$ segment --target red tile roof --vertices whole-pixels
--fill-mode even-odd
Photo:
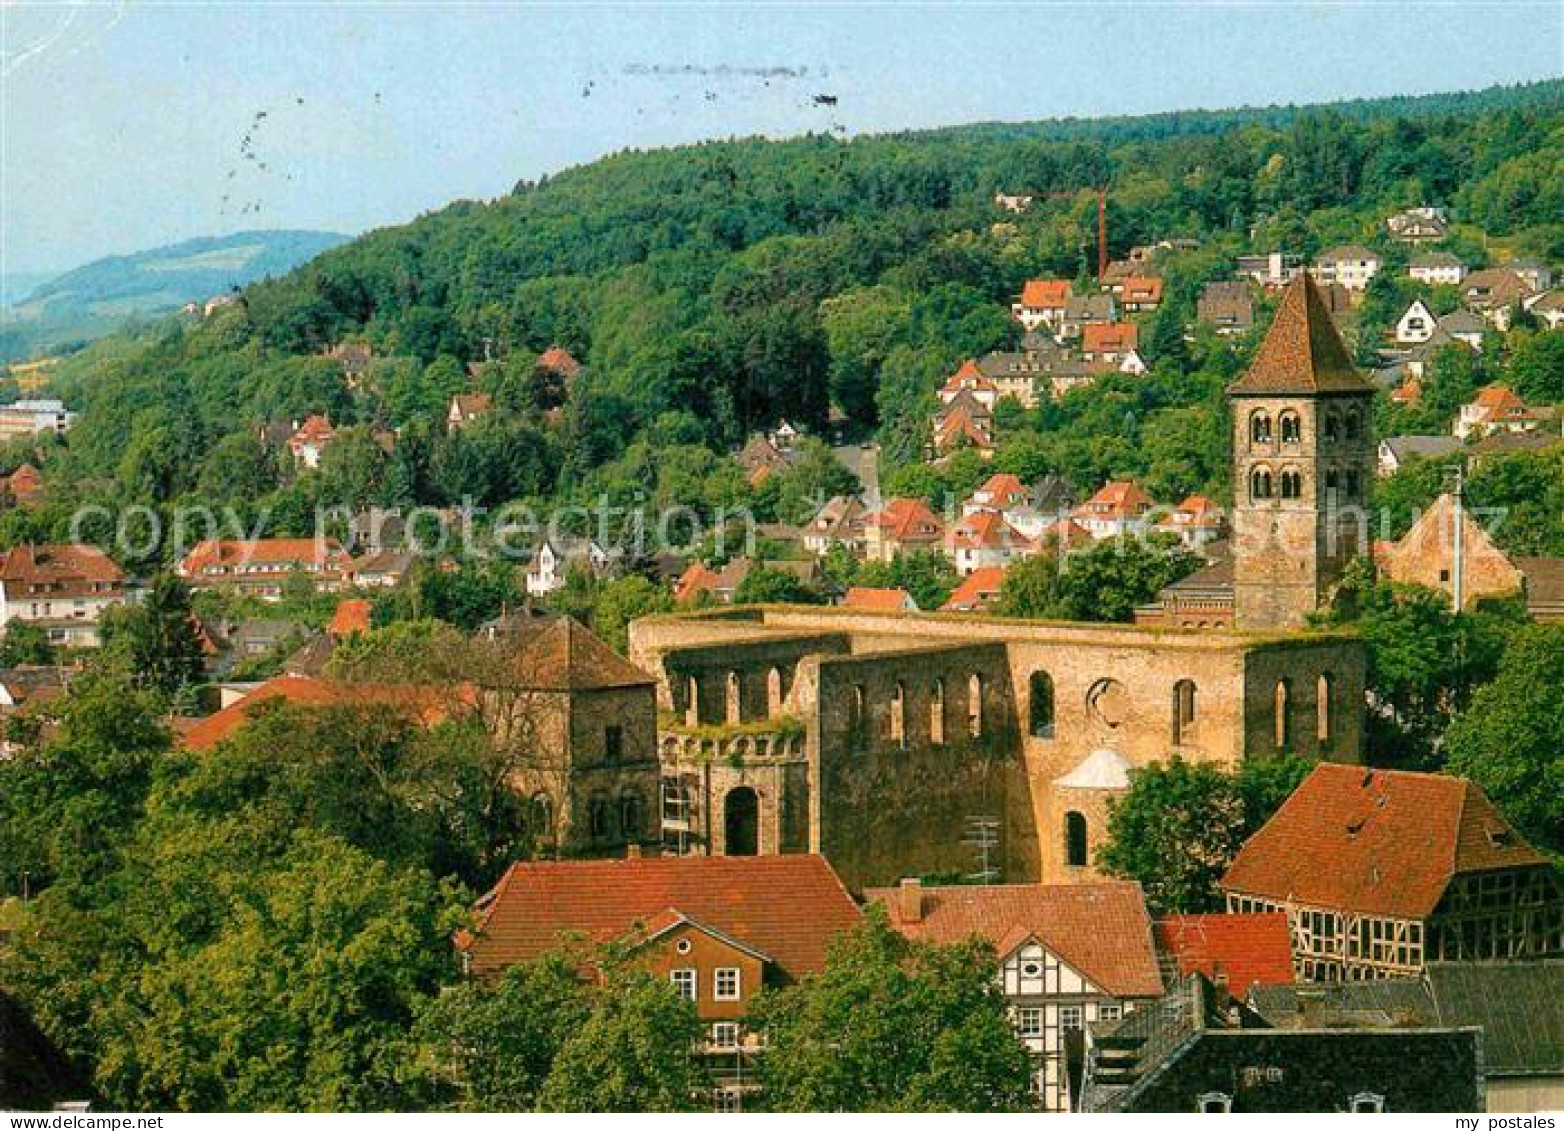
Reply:
[[[1077,512],[1094,517],[1137,517],[1145,513],[1153,504],[1151,497],[1132,480],[1108,482],[1079,508]]]
[[[1231,993],[1242,998],[1253,985],[1289,985],[1294,979],[1289,930],[1285,912],[1250,914],[1178,915],[1157,920],[1153,926],[1157,949],[1175,959],[1181,976],[1199,972],[1211,980],[1224,975]]]
[[[1303,272],[1286,287],[1276,316],[1245,374],[1229,386],[1229,393],[1254,395],[1339,392],[1372,393],[1375,387],[1356,369],[1317,286],[1308,272]]]
[[[89,544],[23,544],[15,547],[0,557],[0,581],[9,586],[13,598],[19,590],[26,593],[28,587],[43,587],[52,592],[63,593],[90,590],[93,585],[116,585],[124,580],[124,572],[101,550]]]
[[[448,715],[446,707],[432,690],[346,683],[304,676],[282,675],[265,682],[235,703],[202,719],[183,734],[180,745],[193,750],[207,750],[238,732],[259,706],[280,699],[292,706],[313,707],[372,705],[408,711],[420,721],[431,724]]]
[[[253,566],[303,566],[307,564],[323,570],[344,567],[347,559],[335,538],[269,538],[249,541],[233,540],[206,540],[197,544],[179,564],[177,572],[186,576],[195,576],[212,571],[228,571]]]
[[[1030,937],[1107,993],[1117,997],[1160,997],[1163,989],[1143,896],[1138,883],[1116,881],[1056,885],[1022,884],[922,887],[923,915],[916,920],[903,917],[899,889],[870,889],[864,896],[885,906],[891,925],[911,937],[948,945],[977,935],[994,943],[1002,959]]]
[[[1138,348],[1138,327],[1132,323],[1087,323],[1082,329],[1081,352],[1086,353],[1123,353]]]
[[[887,540],[899,540],[926,541],[937,539],[942,529],[942,524],[925,503],[918,499],[894,498],[886,502],[882,510],[866,517],[865,526],[874,526],[882,530]]]
[[[578,374],[582,367],[579,361],[563,348],[556,345],[545,350],[538,358],[537,366],[557,372],[567,377],[573,377]]]
[[[1455,875],[1548,863],[1546,858],[1519,837],[1476,786],[1463,778],[1326,763],[1317,766],[1270,820],[1241,849],[1222,881],[1224,890],[1272,899],[1393,917],[1421,919],[1431,914]]]
[[[953,393],[962,389],[982,391],[996,391],[996,386],[980,369],[975,361],[969,359],[947,380],[942,391]]]
[[[1123,279],[1121,298],[1126,303],[1153,303],[1160,302],[1163,294],[1163,279],[1155,276],[1130,276]]]
[[[335,431],[327,416],[316,414],[307,418],[288,440],[291,447],[297,448],[307,445],[321,446],[334,436]]]
[[[1029,500],[1028,492],[1018,477],[1008,473],[999,473],[992,476],[974,492],[974,498],[979,495],[985,496],[988,502],[984,505],[995,505],[1003,508],[1026,504]]]
[[[941,608],[945,611],[971,611],[982,608],[996,598],[1001,589],[1006,570],[1001,566],[988,566],[978,568],[961,581]]]
[[[907,591],[900,588],[881,588],[853,587],[848,589],[842,600],[842,606],[851,608],[876,611],[900,611],[915,607]]]
[[[1029,548],[1031,544],[1026,538],[1011,527],[1000,512],[992,510],[980,510],[964,517],[952,531],[951,540],[953,547],[969,549],[993,549],[1010,548],[1018,550]]]
[[[477,906],[480,921],[472,935],[458,940],[479,974],[538,957],[557,945],[563,934],[578,934],[593,942],[608,941],[665,920],[670,911],[698,921],[770,957],[784,976],[794,979],[823,969],[828,946],[836,933],[853,928],[861,918],[857,906],[825,859],[814,854],[748,857],[672,857],[514,864]]]
[[[721,582],[720,575],[702,562],[696,561],[690,564],[680,576],[674,586],[674,599],[678,602],[689,601],[702,592],[714,592]]]
[[[1024,285],[1019,304],[1024,307],[1038,309],[1062,309],[1073,292],[1072,283],[1067,280],[1027,280]]]
[[[339,601],[325,632],[330,636],[339,637],[366,633],[370,630],[371,600],[355,598]]]

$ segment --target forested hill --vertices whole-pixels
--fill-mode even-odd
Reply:
[[[546,499],[602,493],[708,508],[746,496],[742,477],[725,457],[751,429],[784,417],[820,429],[835,408],[851,431],[878,433],[892,485],[933,490],[929,469],[916,467],[935,388],[962,359],[1017,341],[1007,304],[1028,276],[1082,277],[1094,258],[1095,185],[1107,184],[1111,252],[1177,237],[1199,245],[1165,260],[1168,302],[1140,328],[1152,375],[1136,383],[1115,379],[1011,421],[999,466],[1060,469],[1087,484],[1109,474],[1143,476],[1160,494],[1225,488],[1221,385],[1244,360],[1247,343],[1184,341],[1200,284],[1229,273],[1235,253],[1282,248],[1304,256],[1335,243],[1368,243],[1404,260],[1384,239],[1383,218],[1398,206],[1444,204],[1458,221],[1452,247],[1474,266],[1511,253],[1564,260],[1564,82],[1520,88],[1333,107],[1163,116],[1125,121],[970,127],[903,136],[722,141],[664,151],[623,153],[529,184],[492,203],[464,202],[329,251],[285,277],[247,287],[243,303],[206,320],[103,341],[63,365],[56,385],[83,412],[66,448],[44,453],[68,489],[117,502],[266,501],[279,516],[303,514],[313,502]],[[283,472],[253,450],[256,423],[323,411],[366,432],[318,475]],[[553,344],[566,347],[587,366],[559,412],[532,380],[536,354]],[[441,422],[450,394],[473,386],[495,394],[497,407],[480,428],[447,436]],[[351,391],[323,350],[346,339],[368,341],[377,356],[368,381]],[[1039,194],[1037,204],[1019,216],[995,208],[995,191]],[[402,439],[389,457],[367,438],[368,424],[398,428]],[[471,378],[467,365],[489,356],[498,359]]]

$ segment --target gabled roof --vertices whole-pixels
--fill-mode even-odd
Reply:
[[[987,566],[976,569],[959,583],[941,609],[945,611],[971,611],[981,608],[997,596],[1001,589],[1006,570],[1001,566]]]
[[[197,544],[178,565],[179,572],[192,575],[208,570],[256,565],[282,566],[311,564],[321,568],[345,564],[346,559],[336,538],[319,538],[267,538],[251,540],[205,540]]]
[[[62,543],[58,544],[21,544],[0,556],[0,581],[32,585],[66,586],[114,583],[124,580],[124,572],[98,547],[82,543]]]
[[[581,363],[566,350],[558,346],[551,346],[539,356],[536,365],[541,368],[552,370],[568,377],[573,377],[581,370]]]
[[[865,526],[873,526],[882,530],[886,538],[892,540],[929,540],[938,538],[942,528],[940,521],[922,500],[906,498],[894,498],[886,501],[882,510],[865,517]]]
[[[1480,1026],[1483,1031],[1484,1072],[1489,1075],[1564,1075],[1564,960],[1513,962],[1437,962],[1426,965],[1425,977],[1439,1022],[1446,1026]]]
[[[1108,481],[1080,507],[1079,511],[1089,516],[1134,517],[1142,514],[1153,505],[1153,500],[1132,480]]]
[[[328,636],[336,637],[366,633],[370,630],[371,601],[360,597],[340,600],[326,629]]]
[[[1413,456],[1436,457],[1463,449],[1462,441],[1452,436],[1440,435],[1404,435],[1384,439],[1380,442],[1400,461]]]
[[[1020,305],[1030,308],[1063,308],[1073,289],[1070,280],[1026,280],[1020,298]]]
[[[905,589],[889,588],[851,587],[846,592],[842,600],[843,607],[874,611],[901,611],[916,608],[916,604]]]
[[[952,531],[951,536],[952,545],[958,548],[981,549],[1012,548],[1020,549],[1030,546],[1030,542],[1006,522],[1003,514],[994,510],[979,510],[962,518]]]
[[[1373,387],[1355,367],[1312,277],[1305,271],[1286,287],[1276,315],[1247,372],[1229,387],[1229,394],[1358,393],[1373,392]]]
[[[984,494],[995,505],[1006,507],[1024,504],[1029,500],[1028,492],[1017,476],[1007,473],[997,473],[984,482],[974,493],[974,497]]]
[[[810,854],[751,857],[675,857],[516,863],[478,904],[479,923],[472,935],[461,940],[476,973],[486,973],[538,957],[558,945],[562,935],[579,934],[591,942],[604,942],[666,924],[671,911],[771,958],[783,975],[795,979],[823,968],[828,944],[838,932],[852,929],[860,919],[858,908],[824,858]]]
[[[1213,980],[1225,976],[1230,993],[1243,997],[1253,985],[1285,985],[1294,982],[1290,935],[1285,912],[1249,914],[1173,915],[1155,921],[1154,936],[1158,949],[1175,961],[1180,975],[1199,973]]]
[[[904,919],[898,889],[871,889],[864,893],[868,900],[884,904],[891,925],[910,937],[948,945],[976,936],[1013,951],[1017,939],[1032,938],[1107,993],[1117,997],[1148,997],[1161,995],[1163,989],[1142,891],[1134,882],[1104,881],[1078,884],[1026,884],[922,886],[922,917],[917,919]]]
[[[330,440],[336,432],[326,415],[316,414],[307,418],[291,436],[288,442],[295,447],[307,445],[320,445]]]
[[[1377,252],[1361,245],[1344,244],[1331,247],[1319,252],[1315,259],[1317,263],[1381,261],[1382,257]]]
[[[1081,351],[1086,352],[1122,352],[1136,349],[1138,345],[1138,327],[1132,323],[1093,323],[1082,327]]]
[[[529,690],[547,691],[579,691],[648,686],[655,684],[654,678],[617,654],[603,641],[571,617],[544,618],[534,627],[520,634],[521,643],[516,652],[515,663]]]
[[[191,750],[205,750],[230,737],[244,726],[258,707],[279,699],[292,706],[313,707],[368,705],[406,711],[420,721],[432,724],[445,716],[445,709],[433,693],[413,688],[355,684],[296,675],[282,675],[267,681],[233,704],[204,718],[184,733],[180,745]]]
[[[1452,879],[1458,875],[1548,864],[1547,858],[1521,839],[1476,786],[1464,779],[1442,775],[1324,763],[1317,766],[1267,823],[1243,846],[1221,882],[1224,890],[1309,905],[1398,918],[1424,919],[1435,909]]]

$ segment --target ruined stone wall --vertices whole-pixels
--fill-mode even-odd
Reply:
[[[1351,638],[1300,636],[1275,642],[1246,654],[1244,672],[1244,751],[1248,758],[1264,758],[1287,753],[1333,761],[1358,762],[1363,758],[1365,682],[1365,657],[1360,642]],[[1321,711],[1321,691],[1327,691],[1327,710]],[[1279,726],[1278,708],[1285,702]]]

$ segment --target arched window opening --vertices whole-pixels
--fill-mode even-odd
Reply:
[[[1250,438],[1252,444],[1269,444],[1272,439],[1272,420],[1269,414],[1263,411],[1257,410],[1250,416]]]
[[[1316,696],[1316,709],[1317,740],[1322,747],[1330,745],[1333,740],[1332,696],[1333,692],[1333,679],[1330,673],[1323,673],[1318,677]]]
[[[758,818],[758,796],[752,787],[741,786],[728,791],[724,801],[725,854],[729,856],[756,856],[759,851]]]
[[[1031,674],[1029,685],[1030,719],[1030,732],[1034,737],[1051,738],[1055,736],[1055,690],[1052,678],[1046,671],[1037,671]]]
[[[1350,469],[1345,472],[1346,494],[1352,498],[1356,498],[1360,492],[1360,473],[1355,469]]]
[[[1088,862],[1088,827],[1086,817],[1078,811],[1068,811],[1065,816],[1066,863],[1071,867],[1085,867]]]
[[[867,720],[867,694],[864,685],[858,684],[852,688],[849,701],[849,737],[852,742],[860,744],[864,740]]]
[[[1251,474],[1250,481],[1250,494],[1252,499],[1257,500],[1271,499],[1273,487],[1270,469],[1262,466],[1254,469]]]
[[[725,720],[730,725],[739,724],[742,720],[741,680],[738,671],[729,671],[726,678],[726,697]]]
[[[929,728],[931,744],[940,745],[945,744],[945,689],[944,680],[937,678],[933,684],[930,697],[929,712]]]
[[[588,834],[593,841],[600,842],[609,840],[612,830],[609,798],[606,794],[598,793],[591,797],[588,804]]]
[[[979,673],[974,672],[969,676],[968,687],[968,716],[969,732],[972,737],[981,737],[984,725],[983,708],[983,679]]]
[[[1325,413],[1323,425],[1323,437],[1326,442],[1335,443],[1340,439],[1341,429],[1341,419],[1335,411]]]
[[[774,665],[767,674],[767,715],[771,717],[781,713],[783,701],[783,679],[781,670]]]
[[[1331,468],[1326,470],[1324,478],[1325,488],[1328,495],[1333,495],[1339,490],[1341,477],[1338,469]]]
[[[1279,423],[1281,439],[1283,443],[1297,443],[1301,441],[1302,435],[1302,425],[1300,416],[1296,411],[1288,410],[1280,414]]]
[[[685,720],[686,726],[693,727],[698,726],[700,722],[699,713],[699,685],[697,680],[693,675],[688,677],[685,682]]]
[[[534,794],[530,800],[531,822],[535,837],[540,841],[547,842],[553,840],[555,833],[554,803],[552,798],[547,792],[540,792]]]
[[[1175,745],[1181,745],[1192,740],[1196,718],[1196,686],[1193,681],[1186,679],[1177,682],[1173,689],[1172,716],[1172,740]]]
[[[1297,499],[1302,497],[1302,478],[1300,470],[1289,468],[1282,470],[1280,477],[1281,497],[1285,499]]]
[[[1275,740],[1277,750],[1285,750],[1290,741],[1289,711],[1290,707],[1290,681],[1283,677],[1275,684],[1273,705]]]
[[[905,686],[901,681],[897,681],[894,687],[889,714],[889,739],[894,745],[906,747],[906,697]]]
[[[644,835],[643,803],[640,793],[627,789],[621,793],[619,801],[621,835],[626,842],[638,841]]]
[[[1354,408],[1346,413],[1344,421],[1344,434],[1347,441],[1356,440],[1360,437],[1362,430],[1362,420],[1358,411]]]

